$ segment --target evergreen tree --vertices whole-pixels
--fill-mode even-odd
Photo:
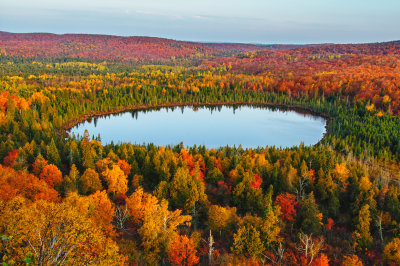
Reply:
[[[299,202],[300,208],[296,218],[296,222],[297,228],[306,234],[311,235],[311,234],[316,235],[320,234],[322,229],[321,224],[320,214],[317,203],[316,204],[313,192],[311,192],[307,197]]]
[[[52,138],[49,146],[46,147],[46,150],[47,158],[50,164],[53,164],[60,168],[61,166],[61,159],[57,147],[53,138]]]

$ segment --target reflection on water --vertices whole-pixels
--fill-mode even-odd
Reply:
[[[325,131],[326,120],[324,118],[294,111],[262,106],[224,106],[220,105],[209,107],[188,106],[150,109],[130,111],[117,114],[95,117],[77,125],[69,133],[78,137],[82,137],[86,128],[91,136],[100,136],[103,144],[126,142],[141,144],[153,143],[160,146],[175,145],[183,142],[184,146],[203,145],[209,148],[215,148],[228,145],[237,147],[240,145],[244,148],[252,148],[269,146],[290,147],[298,145],[302,142],[306,145],[314,145],[322,138]]]

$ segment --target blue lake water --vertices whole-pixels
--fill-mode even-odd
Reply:
[[[326,122],[324,118],[308,114],[304,114],[291,110],[284,110],[262,106],[240,106],[195,107],[191,106],[140,110],[131,111],[115,114],[95,117],[77,125],[71,129],[69,133],[82,137],[86,128],[91,136],[100,136],[102,144],[126,142],[140,144],[153,143],[158,146],[175,145],[183,142],[183,146],[204,145],[208,148],[215,148],[228,145],[237,147],[240,145],[244,148],[252,148],[269,146],[284,147],[298,146],[302,141],[305,145],[313,145],[320,141],[324,135]]]

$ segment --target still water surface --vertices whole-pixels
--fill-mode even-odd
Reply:
[[[70,134],[78,137],[82,137],[86,128],[91,136],[100,136],[103,144],[126,142],[141,144],[153,143],[159,146],[176,145],[183,141],[184,146],[204,145],[208,148],[215,148],[228,145],[237,147],[241,144],[243,148],[252,148],[269,146],[290,147],[298,145],[302,142],[306,145],[316,144],[324,136],[326,122],[324,118],[307,114],[303,114],[290,110],[285,110],[261,106],[233,106],[199,107],[186,106],[180,107],[138,110],[103,116],[96,117],[77,125],[70,130]]]

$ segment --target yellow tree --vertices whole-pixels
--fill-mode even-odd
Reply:
[[[363,264],[362,262],[357,255],[353,254],[354,255],[344,256],[343,260],[341,264],[343,266],[363,266]]]
[[[353,212],[357,210],[360,210],[363,205],[368,204],[370,213],[375,213],[377,204],[375,198],[375,197],[378,193],[378,189],[377,188],[369,179],[369,178],[364,176],[360,179],[359,183],[360,191],[358,195],[354,204],[354,210]],[[356,211],[354,214],[357,215]]]
[[[133,221],[136,225],[141,225],[143,222],[145,211],[150,208],[154,208],[156,207],[158,203],[158,199],[150,194],[149,193],[145,193],[141,187],[139,187],[131,196],[126,199],[126,204]]]
[[[149,262],[153,263],[162,256],[164,257],[167,255],[173,240],[176,236],[178,226],[184,224],[188,225],[191,220],[191,216],[181,216],[181,210],[171,211],[168,210],[168,201],[162,200],[159,205],[145,210],[143,224],[138,232],[141,237],[146,256]]]
[[[332,173],[333,173],[334,178],[338,181],[342,190],[346,189],[347,185],[347,180],[349,176],[350,171],[348,169],[346,165],[346,162],[344,162],[340,164],[336,164],[335,168]]]
[[[113,193],[114,195],[119,194],[125,194],[128,190],[128,181],[126,176],[122,170],[120,169],[118,165],[113,165],[111,170],[107,168],[103,173],[102,171],[102,175],[104,179],[107,183],[108,189],[106,190],[110,193]]]
[[[33,254],[35,261],[38,265],[57,265],[65,263],[72,265],[78,264],[107,265],[112,264],[114,265],[123,263],[124,257],[118,254],[118,248],[115,242],[107,238],[101,230],[93,224],[92,220],[82,215],[78,208],[65,202],[66,203],[54,203],[41,200],[31,203],[21,198],[16,197],[5,205],[2,211],[2,215],[0,221],[2,225],[1,232],[4,235],[12,236],[12,241],[9,246],[11,255],[14,261],[18,264],[23,264],[24,259],[29,251]]]
[[[251,225],[247,227],[246,226],[239,228],[236,234],[234,234],[234,242],[232,248],[233,253],[237,255],[249,257],[254,258],[259,257],[265,249],[260,237],[260,232]]]
[[[387,261],[395,264],[398,265],[400,264],[400,238],[394,238],[393,240],[386,245],[383,252],[383,256]]]
[[[107,169],[112,167],[113,163],[109,157],[102,159],[97,161],[95,165],[97,172],[101,173],[105,171]]]
[[[64,181],[64,185],[66,192],[78,191],[79,187],[79,172],[76,167],[75,164],[73,164],[69,173],[69,175],[65,176]]]
[[[372,237],[370,233],[370,224],[371,220],[369,208],[370,208],[368,204],[365,204],[361,209],[358,216],[358,223],[355,230],[354,235],[355,245],[358,249],[362,250],[370,248],[372,244]]]
[[[71,205],[75,206],[80,209],[81,214],[92,220],[94,224],[104,232],[106,236],[111,237],[115,237],[116,233],[113,224],[112,224],[115,211],[114,205],[108,197],[106,191],[98,191],[93,194],[83,197],[80,196],[76,193],[69,193],[65,201]]]
[[[236,212],[236,208],[234,207],[224,207],[217,205],[211,205],[209,209],[208,216],[208,224],[211,230],[220,232],[224,230],[228,229],[229,225],[233,224],[237,218]]]
[[[271,248],[275,247],[278,243],[282,241],[281,237],[279,236],[281,228],[280,227],[280,221],[279,217],[280,213],[279,211],[279,207],[274,207],[263,217],[247,215],[240,219],[238,223],[242,226],[245,226],[249,228],[251,226],[255,228],[256,230],[260,232],[260,238],[265,248]]]
[[[99,175],[96,171],[90,168],[87,168],[81,177],[81,184],[82,192],[85,194],[90,194],[103,189]]]
[[[114,205],[108,197],[106,191],[98,191],[88,196],[89,206],[89,215],[93,222],[103,230],[107,237],[115,237],[116,234],[113,223],[113,218],[115,213],[115,209]]]
[[[151,264],[153,264],[162,257],[167,256],[169,250],[172,242],[178,234],[177,231],[178,226],[183,225],[188,225],[191,220],[191,216],[187,216],[181,215],[181,210],[171,211],[168,210],[168,201],[164,200],[160,202],[155,197],[148,193],[143,192],[143,188],[139,188],[125,201],[130,214],[132,215],[132,219],[138,228],[138,232],[145,252],[147,261]]]

